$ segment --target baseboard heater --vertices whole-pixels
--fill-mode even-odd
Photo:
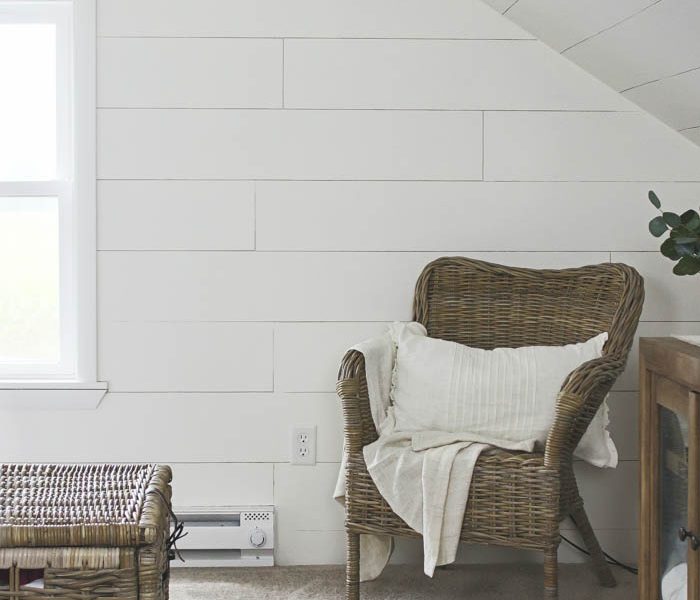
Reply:
[[[185,562],[175,560],[170,564],[174,567],[229,567],[272,566],[274,562],[274,508],[270,506],[256,506],[230,507],[175,507],[174,511],[180,521],[184,522],[184,531],[188,534],[176,543]]]

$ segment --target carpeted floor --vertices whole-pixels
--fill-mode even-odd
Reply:
[[[542,600],[542,569],[536,565],[494,565],[480,566],[470,565],[440,569],[432,580],[422,574],[420,567],[410,566],[389,566],[380,579],[361,585],[362,600]],[[276,567],[272,568],[196,569],[173,569],[172,574],[170,599],[177,600],[330,600],[343,598],[344,573],[341,567]],[[562,565],[560,573],[560,599],[565,600],[634,600],[637,596],[636,577],[619,569],[613,569],[619,586],[609,589],[599,587],[590,569],[584,565]]]

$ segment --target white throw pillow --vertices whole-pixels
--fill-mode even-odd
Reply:
[[[516,348],[498,348],[489,351],[443,340],[427,337],[426,329],[417,323],[393,325],[392,330],[397,351],[392,378],[391,397],[398,431],[418,431],[433,430],[474,434],[519,442],[531,440],[543,445],[554,420],[556,399],[566,377],[581,364],[601,356],[608,334],[603,333],[585,342],[563,346],[535,346]],[[581,441],[574,455],[594,465],[613,467],[617,465],[617,451],[608,431],[608,406],[604,402]]]

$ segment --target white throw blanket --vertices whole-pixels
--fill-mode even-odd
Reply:
[[[663,575],[661,584],[662,592],[662,600],[687,600],[688,578],[687,563],[679,563]]]
[[[409,526],[423,535],[424,553],[424,572],[432,577],[436,566],[454,562],[456,554],[474,468],[480,453],[490,446],[514,450],[533,451],[534,442],[516,442],[482,438],[476,435],[433,431],[413,433],[396,431],[393,410],[390,404],[391,381],[396,349],[394,342],[402,328],[415,328],[418,332],[422,326],[416,323],[402,324],[397,323],[385,334],[360,343],[352,348],[364,354],[370,408],[379,436],[378,440],[364,447],[363,452],[368,471],[379,491],[395,513],[403,519]],[[360,551],[360,580],[365,581],[376,578],[387,564],[393,548],[390,536],[362,535]],[[345,456],[343,458],[334,497],[342,502],[345,495]]]

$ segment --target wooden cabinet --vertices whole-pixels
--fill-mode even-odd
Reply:
[[[639,582],[640,600],[700,600],[700,346],[673,338],[640,338],[640,441],[641,477]]]

